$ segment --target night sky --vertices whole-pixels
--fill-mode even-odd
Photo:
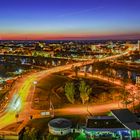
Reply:
[[[140,38],[140,0],[0,0],[0,39],[136,39]]]

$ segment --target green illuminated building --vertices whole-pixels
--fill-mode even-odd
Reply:
[[[112,116],[101,116],[95,117],[97,116],[89,117],[87,119],[86,126],[84,130],[85,136],[86,134],[87,139],[92,140],[99,140],[103,139],[110,140],[135,140],[140,139],[140,123],[138,118],[131,112],[127,109],[121,109],[117,110],[112,110],[111,112]]]

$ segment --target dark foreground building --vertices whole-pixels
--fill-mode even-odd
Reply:
[[[110,140],[114,139],[119,140],[134,140],[132,139],[140,140],[140,123],[138,118],[131,112],[127,109],[121,109],[117,110],[112,110],[111,112],[112,116],[108,116],[92,117],[88,117],[87,120],[85,130],[85,134],[86,134],[88,139],[99,140],[103,139]]]

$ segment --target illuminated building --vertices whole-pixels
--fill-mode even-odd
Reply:
[[[85,133],[89,140],[90,139],[102,139],[100,138],[113,139],[111,138],[122,140],[131,140],[134,138],[140,138],[140,126],[138,118],[132,113],[127,109],[122,109],[118,110],[111,110],[112,116],[108,116],[92,117],[88,117],[87,120],[86,124]]]
[[[71,131],[72,124],[70,120],[62,118],[57,118],[52,120],[48,123],[49,131],[50,133],[54,135],[66,135],[70,133]]]
[[[88,138],[91,139],[89,138],[98,139],[104,138],[109,139],[117,137],[115,138],[120,139],[122,138],[122,137],[122,133],[125,133],[125,136],[123,136],[124,137],[131,137],[129,131],[118,121],[112,116],[104,116],[100,117],[89,117],[87,120],[85,132]]]
[[[138,40],[138,49],[140,52],[140,40]]]
[[[136,78],[136,83],[139,87],[140,85],[140,75],[137,75]]]

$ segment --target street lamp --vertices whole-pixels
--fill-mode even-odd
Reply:
[[[33,82],[34,86],[34,91],[33,94],[35,91],[35,89],[38,82],[36,81]]]
[[[37,81],[33,81],[33,86],[34,84],[33,88],[34,86],[33,92],[31,97],[30,106],[30,111],[29,116],[30,114],[30,119],[32,119],[32,117],[33,117],[31,113],[32,103],[33,98],[35,91],[36,86],[38,82]]]
[[[33,84],[36,85],[37,83],[37,81],[34,81]]]
[[[54,107],[52,102],[50,98],[50,108],[49,108],[52,119],[54,116]]]

